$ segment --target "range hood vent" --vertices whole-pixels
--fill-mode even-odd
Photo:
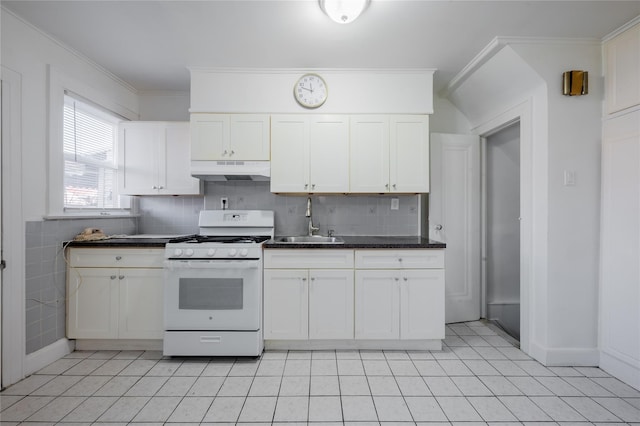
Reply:
[[[270,181],[270,161],[191,161],[191,175],[202,180],[211,181]]]

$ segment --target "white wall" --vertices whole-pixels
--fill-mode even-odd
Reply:
[[[522,272],[525,282],[529,280],[523,299],[523,328],[530,327],[522,343],[526,351],[545,364],[574,364],[597,365],[597,297],[600,157],[600,111],[602,99],[602,80],[600,76],[600,44],[596,42],[509,39],[493,42],[495,48],[485,50],[486,57],[476,59],[468,75],[464,75],[452,85],[450,99],[467,116],[478,133],[488,132],[525,112],[522,124],[524,195],[521,229],[524,267]],[[590,71],[590,94],[582,97],[566,97],[561,94],[561,73],[572,68]],[[563,170],[575,171],[577,178],[576,186],[563,186]]]
[[[190,105],[190,97],[189,92],[141,92],[139,98],[139,112],[141,121],[190,121],[189,109]]]
[[[20,240],[6,245],[5,250],[15,250],[10,254],[16,259],[10,266],[25,268],[25,223],[29,221],[33,225],[42,221],[47,212],[47,202],[49,191],[49,154],[52,137],[50,133],[49,108],[52,92],[63,89],[55,85],[63,81],[83,90],[82,94],[107,105],[128,117],[138,117],[138,96],[134,89],[80,55],[66,48],[2,8],[1,18],[1,58],[3,69],[8,69],[21,80],[19,117],[20,121],[19,140],[3,140],[3,146],[11,146],[12,152],[19,151],[17,164],[11,164],[19,170],[22,191],[5,209],[22,208],[22,218],[7,214],[3,224],[6,228],[21,230],[15,233]],[[14,370],[10,381],[16,381],[60,357],[69,347],[63,338],[25,357],[25,337],[22,331],[16,337],[11,346],[3,348],[3,370],[7,365]],[[14,329],[25,331],[25,279],[22,273],[22,278],[5,284],[11,287],[11,300],[3,300],[3,305],[11,304],[11,316],[2,318]],[[54,262],[43,254],[41,245],[29,252],[37,260],[28,264],[26,268],[27,276],[36,271],[44,277],[55,277]],[[60,282],[56,279],[44,280],[40,282],[44,293]],[[46,234],[46,241],[57,249],[62,241],[51,241],[53,234]],[[38,324],[50,317],[34,318],[30,315],[33,324]],[[68,222],[70,233],[72,226],[81,224]],[[64,300],[58,306],[64,312]],[[61,100],[61,93],[55,93]]]

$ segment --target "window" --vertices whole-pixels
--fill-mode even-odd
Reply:
[[[64,100],[63,127],[64,176],[64,209],[109,209],[121,207],[119,203],[117,179],[117,160],[116,155],[117,123],[122,120],[119,116],[106,112],[88,103],[69,95],[65,93]]]

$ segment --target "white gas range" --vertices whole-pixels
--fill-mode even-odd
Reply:
[[[262,264],[262,243],[274,236],[274,216],[272,211],[246,210],[206,210],[200,212],[199,223],[200,234],[171,240],[165,247],[164,338],[163,355],[204,356],[259,356],[263,349],[262,320],[262,289],[263,285]]]

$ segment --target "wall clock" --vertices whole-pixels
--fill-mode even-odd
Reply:
[[[302,106],[306,108],[316,108],[321,106],[326,101],[328,94],[328,90],[325,81],[317,74],[310,73],[304,75],[299,78],[294,87],[294,96],[297,102]]]

